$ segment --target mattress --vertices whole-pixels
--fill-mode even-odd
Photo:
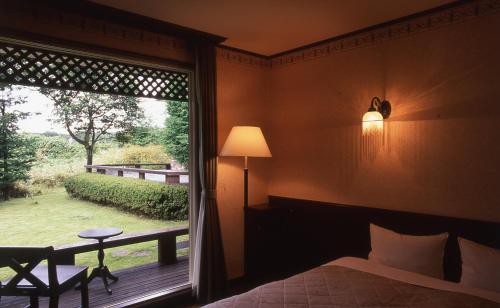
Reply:
[[[368,260],[356,258],[342,258],[335,261],[283,280],[277,281],[263,285],[245,293],[224,299],[206,306],[212,308],[227,307],[290,308],[360,307],[488,307],[500,307],[500,294],[489,291],[467,288],[459,284],[445,281],[376,264]]]

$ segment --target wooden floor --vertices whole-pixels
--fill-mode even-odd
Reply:
[[[116,282],[111,284],[112,295],[108,295],[104,288],[101,280],[96,278],[89,285],[89,289],[90,307],[104,307],[118,304],[131,299],[155,293],[187,283],[189,279],[188,261],[188,257],[180,257],[177,263],[170,265],[162,265],[155,263],[113,272],[120,279]],[[80,307],[80,292],[72,290],[66,292],[61,296],[59,307]],[[2,297],[0,301],[0,307],[24,307],[29,304],[28,298],[18,297]],[[40,307],[48,307],[48,298],[40,298]]]

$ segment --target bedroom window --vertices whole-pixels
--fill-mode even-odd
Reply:
[[[108,291],[99,276],[89,284],[90,306],[126,304],[156,297],[189,286],[189,243],[188,224],[191,177],[190,158],[190,109],[189,82],[191,72],[162,65],[0,38],[0,115],[1,119],[0,176],[0,214],[2,218],[0,246],[54,246],[57,264],[89,266],[89,275],[99,265],[97,238],[88,237],[81,231],[111,227],[118,230],[104,240],[104,263],[111,272]],[[60,297],[61,305],[78,302],[81,292],[69,290]],[[2,297],[2,304],[28,304],[29,297]],[[13,273],[4,267],[0,269],[0,281],[10,277]],[[119,277],[115,283],[112,276]]]

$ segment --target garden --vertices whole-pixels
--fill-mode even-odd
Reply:
[[[76,235],[83,230],[98,227],[117,227],[128,233],[187,225],[188,211],[188,185],[174,185],[144,180],[85,172],[84,165],[109,164],[143,164],[152,163],[171,164],[174,168],[187,170],[189,153],[188,132],[188,104],[184,102],[162,101],[83,92],[0,85],[0,222],[0,246],[57,246],[82,241]],[[157,261],[157,241],[106,249],[106,262],[112,271]],[[94,267],[97,261],[96,252],[77,254],[75,263]],[[9,275],[8,269],[0,269],[0,281]],[[179,236],[178,241],[188,240]],[[186,248],[181,253],[187,253]]]

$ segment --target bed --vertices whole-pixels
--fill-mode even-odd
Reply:
[[[205,307],[214,308],[223,307],[227,308],[238,307],[281,308],[368,307],[500,307],[500,293],[467,287],[459,284],[385,266],[366,259],[351,257],[344,257],[286,279],[265,284],[245,293],[227,298],[211,304]]]
[[[467,287],[460,283],[463,268],[459,239],[467,239],[494,249],[500,249],[500,223],[459,218],[338,204],[273,196],[269,196],[270,203],[263,207],[249,207],[246,213],[246,233],[248,234],[246,256],[248,279],[268,282],[248,292],[227,298],[211,304],[206,307],[310,308],[343,307],[500,307],[500,292],[490,290]],[[372,250],[371,235],[372,223],[402,234],[425,237],[447,233],[445,245],[441,255],[442,279],[436,278],[375,261],[369,256]],[[411,258],[419,258],[419,254],[411,255],[408,263],[414,263]]]

